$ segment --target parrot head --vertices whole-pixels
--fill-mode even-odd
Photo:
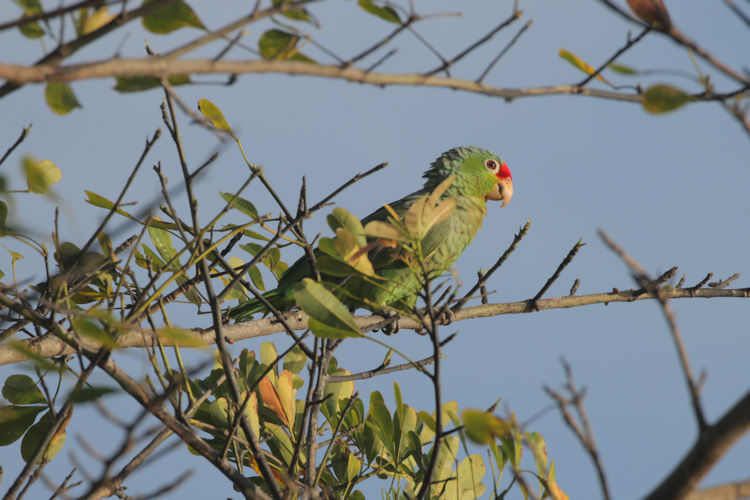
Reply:
[[[472,146],[464,146],[454,148],[444,153],[432,163],[431,168],[424,173],[426,190],[431,191],[443,180],[449,176],[455,174],[456,179],[451,187],[446,192],[446,196],[467,196],[480,197],[486,200],[502,201],[501,208],[509,203],[513,195],[512,176],[508,166],[497,154],[492,151]]]

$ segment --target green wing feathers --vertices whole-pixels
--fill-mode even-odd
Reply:
[[[508,167],[499,156],[490,151],[474,147],[459,147],[448,151],[439,157],[424,174],[425,182],[423,188],[389,205],[401,218],[412,205],[426,193],[441,193],[435,188],[451,176],[455,176],[440,199],[455,198],[455,209],[440,221],[421,239],[424,261],[432,278],[447,272],[472,240],[482,224],[488,200],[503,200],[503,206],[509,201],[513,194],[512,180]],[[361,232],[359,243],[351,252],[356,255],[356,248],[365,248],[373,270],[362,273],[349,268],[342,262],[330,256],[332,240],[321,241],[321,248],[315,250],[316,258],[323,259],[319,268],[325,285],[350,309],[365,308],[375,312],[391,309],[407,312],[415,305],[422,283],[409,264],[402,248],[374,243],[376,239],[368,238],[366,248]],[[280,278],[277,288],[263,294],[264,299],[280,311],[295,307],[294,294],[297,284],[307,277],[313,277],[312,268],[308,257],[302,256]],[[229,310],[229,316],[237,321],[247,321],[256,313],[267,313],[267,306],[255,297]],[[357,226],[357,219],[339,208],[329,218],[329,223],[335,229],[343,226],[351,229]],[[360,221],[362,227],[372,221],[388,221],[390,213],[382,207]],[[375,277],[369,275],[374,270]]]

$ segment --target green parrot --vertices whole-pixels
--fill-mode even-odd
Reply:
[[[393,212],[402,218],[417,200],[447,185],[441,196],[442,200],[455,199],[455,207],[448,216],[436,223],[420,241],[425,270],[434,278],[448,271],[479,230],[486,212],[486,200],[502,200],[502,206],[508,205],[513,195],[512,176],[506,163],[494,152],[472,146],[452,148],[435,160],[424,174],[425,182],[423,188],[395,202],[381,208],[361,220],[362,227],[373,221],[393,222]],[[411,266],[403,248],[385,240],[368,236],[366,250],[376,277],[366,276],[356,272],[350,273],[321,274],[324,283],[350,309],[365,308],[377,313],[391,310],[407,311],[414,306],[423,282]],[[264,298],[279,310],[287,310],[295,305],[293,296],[296,286],[305,278],[314,277],[309,257],[303,256],[287,269],[279,280],[277,288],[265,293]],[[250,299],[231,309],[228,315],[237,321],[249,321],[255,313],[268,311],[260,299]],[[328,258],[318,248],[315,252],[317,260]]]

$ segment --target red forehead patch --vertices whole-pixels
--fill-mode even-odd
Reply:
[[[495,175],[500,179],[511,179],[512,181],[512,176],[510,171],[509,168],[505,162],[502,162],[502,164],[499,170]]]

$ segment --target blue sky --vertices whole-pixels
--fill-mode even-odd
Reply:
[[[677,264],[692,285],[712,271],[718,279],[743,272],[735,286],[748,286],[747,187],[750,183],[750,137],[719,105],[699,103],[662,116],[648,115],[639,105],[572,96],[520,99],[513,102],[443,89],[381,88],[320,79],[274,75],[245,75],[232,87],[200,85],[178,89],[184,101],[193,106],[204,97],[220,106],[242,140],[249,159],[266,167],[267,178],[292,206],[305,175],[311,199],[318,199],[350,176],[387,160],[390,167],[344,192],[336,203],[361,216],[420,187],[422,172],[437,155],[454,146],[472,144],[499,151],[513,172],[515,195],[508,207],[490,206],[483,229],[455,267],[468,287],[478,268],[489,268],[527,219],[532,221],[530,233],[488,286],[496,303],[533,297],[579,237],[587,243],[546,296],[566,295],[575,278],[581,278],[580,294],[633,286],[626,267],[597,239],[596,230],[602,228],[655,275]],[[461,331],[445,351],[443,386],[446,400],[456,400],[461,407],[486,408],[499,397],[523,421],[550,404],[541,386],[558,387],[563,379],[560,356],[571,362],[577,382],[588,387],[586,404],[615,497],[641,497],[664,477],[697,435],[687,392],[665,321],[656,303],[602,305],[466,321],[445,327],[444,332]],[[31,135],[2,169],[12,187],[23,187],[18,166],[22,152],[53,160],[64,172],[57,187],[64,239],[82,242],[104,214],[84,203],[84,188],[114,198],[160,119],[161,91],[117,95],[111,79],[74,83],[73,88],[84,107],[60,118],[45,107],[42,86],[28,86],[0,101],[0,144],[11,145],[23,126],[33,123]],[[489,84],[511,87],[573,83],[583,76],[556,54],[563,47],[597,66],[624,43],[628,30],[638,31],[597,2],[521,2],[524,18],[454,69],[454,76],[474,79],[527,18],[534,25],[486,78]],[[748,389],[749,368],[748,305],[741,299],[692,299],[673,302],[694,370],[708,372],[702,395],[709,420],[714,420]],[[734,67],[746,64],[747,29],[720,3],[667,1],[674,24]],[[560,485],[573,498],[594,498],[599,492],[593,468],[555,411],[549,411],[528,426],[545,437]],[[324,26],[320,31],[309,28],[318,40],[346,56],[360,51],[392,28],[359,10],[354,2],[328,2],[310,7]],[[461,3],[463,16],[436,18],[416,28],[449,57],[509,15],[511,1]],[[194,467],[196,475],[173,494],[202,497],[234,494],[219,474],[179,447],[155,468],[132,477],[129,494],[155,489],[169,472]],[[158,53],[200,33],[186,29],[164,38],[146,32],[133,23],[77,54],[70,62],[105,58],[119,50],[123,57],[142,57],[144,37]],[[119,444],[120,434],[87,408],[73,418],[66,447],[48,471],[58,482],[70,470],[70,452],[83,459],[74,435],[84,435],[109,454]],[[248,172],[238,152],[230,145],[201,180],[198,196],[204,221],[222,205],[217,191],[232,191]],[[686,50],[654,34],[618,60],[639,69],[676,69],[696,73]],[[127,200],[146,205],[158,196],[158,183],[149,166],[159,160],[175,186],[181,177],[173,145],[164,137],[151,154]],[[404,373],[356,384],[359,391],[381,390],[392,406],[392,381],[401,384],[405,401],[419,409],[433,410],[431,388],[423,375]],[[380,69],[388,72],[432,69],[438,62],[411,36],[398,38],[399,53]],[[55,204],[27,196],[16,196],[19,218],[49,242]],[[746,478],[750,441],[746,436],[722,461],[704,485]],[[354,372],[378,366],[385,352],[352,340],[337,353],[339,364]],[[0,61],[29,63],[42,55],[38,45],[11,32],[0,32]],[[215,139],[183,119],[182,126],[190,164],[197,167],[217,146]],[[220,6],[193,5],[207,27],[215,28],[247,9],[244,3],[221,2]],[[417,358],[431,351],[427,339],[405,332],[387,340]],[[17,447],[0,448],[6,485],[19,469]],[[673,81],[687,89],[698,90],[689,80],[665,75],[636,79],[612,75],[617,83]],[[134,375],[148,373],[147,362],[136,351],[119,354]],[[457,2],[416,2],[420,13],[455,12]],[[277,210],[257,185],[246,191],[262,212]],[[25,276],[41,277],[39,261],[29,255],[19,266]],[[308,222],[310,234],[327,230],[322,216]],[[205,325],[208,319],[190,313],[181,326]],[[19,12],[8,4],[0,8],[0,19],[13,19]],[[711,77],[719,89],[732,89],[720,75]],[[8,272],[11,256],[0,253],[0,268]],[[23,368],[0,367],[0,379]],[[113,397],[111,406],[127,414],[127,406]],[[251,26],[250,46],[262,27]],[[260,341],[235,346],[258,349]],[[195,79],[216,82],[216,75]],[[239,50],[229,57],[248,57]],[[208,356],[198,351],[195,362]],[[701,61],[702,70],[715,73]]]

